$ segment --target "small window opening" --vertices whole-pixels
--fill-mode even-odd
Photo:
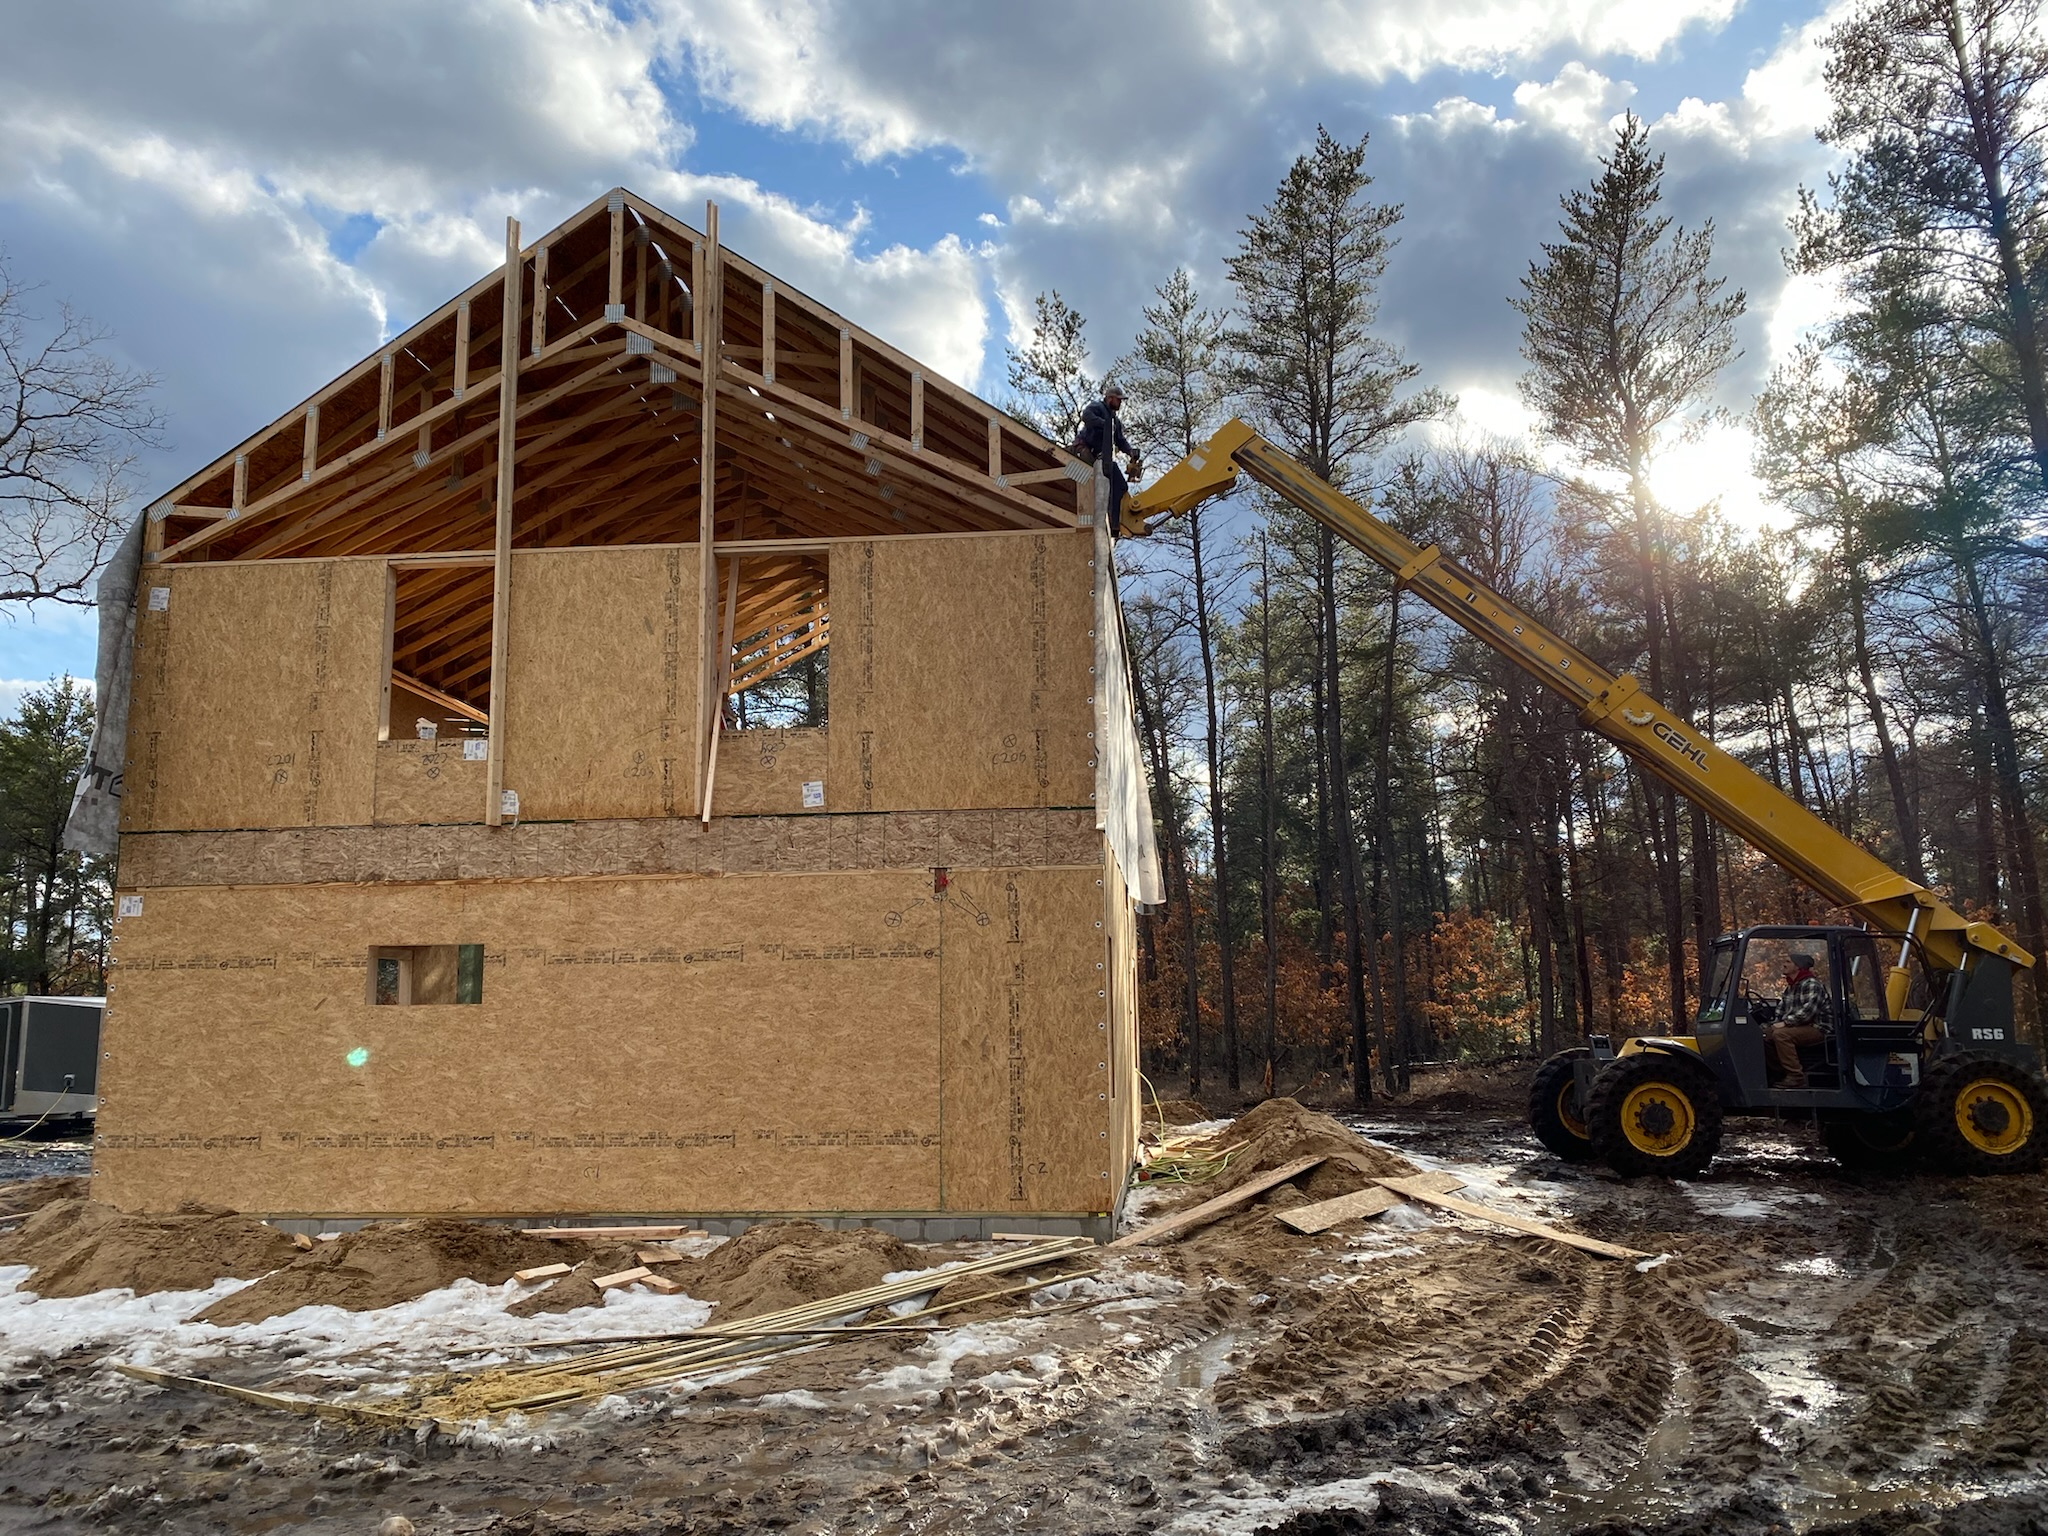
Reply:
[[[435,567],[392,571],[390,598],[391,626],[388,704],[379,737],[384,740],[443,739],[488,736],[493,572],[487,567]]]
[[[824,556],[749,557],[737,583],[729,582],[721,602],[733,608],[730,680],[726,692],[726,726],[729,730],[815,728],[828,725],[829,667],[829,609]]]
[[[484,955],[482,944],[374,948],[369,957],[370,1002],[376,1006],[476,1004],[482,1002]]]

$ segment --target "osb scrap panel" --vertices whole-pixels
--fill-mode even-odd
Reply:
[[[513,557],[504,702],[504,787],[518,793],[520,817],[542,819],[688,816],[696,809],[695,719],[698,694],[698,560],[694,546],[660,548],[517,552]]]
[[[804,784],[816,784],[821,795],[827,774],[828,732],[822,728],[755,729],[721,734],[713,793],[713,816],[740,815],[804,814]],[[823,810],[823,802],[809,809],[813,815]]]
[[[484,817],[488,763],[480,756],[466,756],[463,739],[393,740],[376,744],[375,821],[380,824],[481,823]]]
[[[1114,1161],[1104,963],[1102,866],[1081,869],[954,871],[944,897],[943,954],[945,1089],[944,1180],[947,1208],[984,1211],[1109,1210],[1121,1187],[1122,1169]]]
[[[121,841],[120,874],[125,888],[223,884],[265,885],[549,878],[668,874],[705,875],[808,872],[841,870],[1099,864],[1103,839],[1087,809],[1022,810],[715,817],[707,828],[693,818],[535,823],[493,829],[478,825],[316,828],[269,831],[130,834]]]
[[[459,887],[309,887],[282,903],[273,893],[220,888],[149,891],[141,914],[121,919],[107,1026],[94,1194],[124,1207],[162,1209],[192,1197],[266,1213],[933,1210],[939,1207],[941,921],[927,871],[719,881],[548,882]],[[367,1001],[368,952],[376,945],[484,945],[483,1001],[476,1005],[373,1007]]]
[[[384,569],[373,561],[222,564],[146,571],[141,583],[122,813],[124,830],[344,826],[368,822],[372,813],[383,660]]]
[[[834,542],[829,575],[832,611],[831,762],[826,804],[833,810],[934,810],[997,807],[1089,805],[1094,791],[1090,539],[1085,531],[1018,537]]]

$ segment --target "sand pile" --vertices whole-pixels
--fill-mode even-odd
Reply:
[[[290,1238],[254,1218],[191,1202],[166,1215],[132,1215],[86,1199],[54,1199],[33,1214],[15,1233],[0,1238],[0,1264],[26,1264],[33,1268],[24,1288],[44,1297],[74,1297],[123,1286],[139,1293],[206,1288],[223,1277],[247,1278],[264,1274],[299,1256]]]
[[[332,1305],[359,1312],[406,1302],[465,1277],[493,1286],[510,1279],[516,1270],[562,1261],[565,1245],[511,1228],[448,1218],[379,1223],[316,1245],[309,1253],[286,1251],[290,1262],[254,1285],[223,1299],[196,1316],[197,1320],[223,1325],[254,1322],[310,1305]]]
[[[757,1224],[696,1262],[665,1267],[664,1272],[680,1282],[691,1297],[718,1304],[714,1320],[722,1322],[795,1306],[850,1291],[879,1285],[886,1274],[928,1267],[931,1261],[916,1249],[883,1232],[870,1229],[828,1230],[806,1220]]]
[[[89,1198],[90,1177],[86,1175],[62,1175],[12,1181],[0,1186],[0,1221],[31,1213],[59,1200],[84,1200]]]
[[[1223,1148],[1241,1145],[1222,1174],[1195,1187],[1195,1199],[1206,1199],[1232,1189],[1258,1175],[1306,1157],[1322,1155],[1328,1160],[1294,1185],[1310,1199],[1326,1199],[1361,1188],[1372,1178],[1411,1175],[1419,1170],[1402,1157],[1371,1144],[1329,1116],[1308,1110],[1291,1098],[1275,1098],[1262,1102],[1214,1135],[1214,1144]]]

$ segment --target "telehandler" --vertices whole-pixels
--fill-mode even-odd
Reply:
[[[1967,1174],[2029,1171],[2039,1166],[2048,1129],[2048,1093],[2036,1051],[2017,1037],[2013,980],[2034,958],[1990,924],[1970,921],[1926,888],[1897,873],[1721,750],[1645,693],[1634,677],[1613,674],[1450,562],[1436,545],[1421,548],[1236,419],[1125,504],[1122,532],[1144,534],[1151,519],[1184,514],[1232,488],[1240,471],[1301,509],[1388,570],[1408,589],[1572,703],[1581,722],[1835,905],[1859,916],[1861,926],[1757,926],[1720,938],[1702,962],[1701,1006],[1691,1035],[1612,1040],[1601,1035],[1544,1063],[1533,1084],[1529,1117],[1539,1140],[1567,1160],[1602,1159],[1621,1174],[1696,1175],[1714,1158],[1726,1115],[1814,1118],[1835,1157],[1854,1167],[1925,1165]],[[1778,981],[1793,953],[1810,956],[1825,993],[1823,1042],[1800,1051],[1805,1087],[1777,1087],[1767,1075],[1765,1029],[1776,1017]]]

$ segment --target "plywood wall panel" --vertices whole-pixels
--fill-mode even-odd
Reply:
[[[1104,970],[1102,869],[955,871],[944,896],[943,953],[945,1085],[944,1182],[948,1208],[1027,1213],[1046,1210],[1108,1211],[1121,1186],[1122,1172],[1113,1165]]]
[[[371,820],[382,687],[385,572],[373,561],[311,561],[151,569],[142,580],[122,824],[124,830],[261,828],[360,824]]]
[[[695,814],[695,725],[698,691],[699,608],[696,549],[688,545],[659,548],[519,551],[513,557],[504,713],[504,786],[518,793],[522,819],[677,817]]]
[[[483,823],[488,763],[481,757],[465,757],[462,739],[445,740],[394,740],[377,743],[374,820],[381,825]]]
[[[831,762],[827,804],[834,810],[941,810],[1089,805],[1094,791],[1090,539],[1086,531],[1025,536],[839,542],[832,547],[829,589],[832,613]]]
[[[150,891],[140,915],[123,919],[110,1003],[95,1193],[125,1207],[160,1208],[194,1196],[267,1213],[914,1210],[938,1209],[940,921],[928,874],[868,873],[786,878],[307,889],[280,903],[273,893],[221,888]],[[367,1003],[367,956],[376,945],[483,944],[483,1001],[475,1006],[373,1007]]]
[[[828,770],[828,732],[824,729],[755,729],[721,734],[718,750],[718,767],[713,786],[714,816],[804,814],[803,785],[808,782],[823,786]],[[808,808],[814,814],[823,810],[821,805]]]

